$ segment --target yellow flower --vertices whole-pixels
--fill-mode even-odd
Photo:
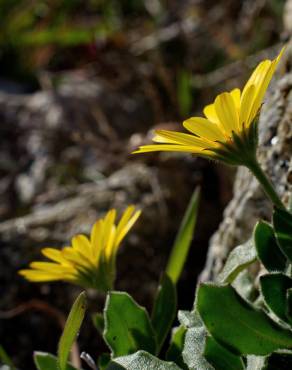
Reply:
[[[135,210],[135,206],[129,206],[124,212],[118,224],[115,224],[116,215],[117,213],[115,209],[110,210],[104,218],[98,220],[92,227],[90,238],[83,235],[77,235],[72,238],[72,245],[62,249],[48,248],[43,248],[41,252],[45,257],[49,258],[52,262],[37,261],[30,264],[30,269],[20,270],[19,274],[23,276],[28,280],[34,282],[43,282],[63,280],[88,288],[95,288],[106,291],[112,288],[115,277],[116,258],[119,246],[140,215],[141,211]]]
[[[217,96],[213,104],[207,105],[204,109],[204,113],[205,117],[192,117],[183,122],[183,125],[191,134],[162,130],[156,130],[153,141],[159,144],[142,146],[133,153],[138,153],[158,151],[165,151],[188,152],[204,157],[221,160],[226,163],[235,165],[246,164],[247,158],[255,155],[257,144],[257,128],[258,116],[265,93],[275,71],[277,65],[283,53],[284,48],[275,60],[265,60],[260,63],[254,71],[242,91],[237,88],[229,92],[224,92]]]

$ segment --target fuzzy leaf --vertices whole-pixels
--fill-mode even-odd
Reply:
[[[86,307],[86,295],[83,291],[77,298],[72,307],[68,317],[61,337],[59,342],[58,349],[58,357],[59,365],[61,370],[66,370],[66,366],[70,351],[73,344],[75,340],[78,335],[80,327],[84,318]]]
[[[280,327],[261,311],[256,309],[245,301],[230,285],[218,285],[210,284],[202,284],[199,288],[197,299],[197,309],[205,325],[214,338],[219,342],[243,355],[249,354],[262,355],[266,355],[278,349],[283,349],[292,348],[292,332],[291,332]]]
[[[154,329],[156,333],[157,343],[157,351],[160,350],[169,331],[176,315],[177,307],[177,298],[176,287],[170,278],[166,275],[164,275],[158,288],[158,292],[154,304],[151,321]]]
[[[251,356],[247,356],[247,366],[246,370],[266,370],[267,363],[268,359],[268,357],[259,356],[249,355]]]
[[[108,366],[107,370],[181,370],[177,365],[171,362],[167,362],[163,361],[144,351],[139,351],[134,354],[126,356],[116,358]]]
[[[245,243],[236,247],[236,248],[232,250],[228,257],[224,267],[221,273],[219,274],[218,281],[224,283],[232,283],[239,274],[241,272],[251,264],[256,261],[257,256],[256,251],[253,244],[251,240],[250,240]]]
[[[203,354],[204,352],[205,345],[207,334],[206,329],[202,326],[193,327],[188,329],[185,335],[185,342],[183,352],[183,359],[185,363],[186,363],[190,370],[198,370],[196,369],[205,370],[216,370],[205,358]]]
[[[131,296],[124,292],[110,291],[107,296],[104,312],[105,323],[104,338],[112,352],[113,357],[117,357],[127,355],[135,352],[139,350],[145,350],[151,353],[156,353],[156,346],[155,333],[151,324],[147,311],[136,303]]]
[[[279,247],[274,233],[273,227],[268,223],[263,221],[259,221],[256,226],[254,230],[254,239],[258,257],[266,269],[271,272],[274,271],[285,271],[286,265],[286,259]]]

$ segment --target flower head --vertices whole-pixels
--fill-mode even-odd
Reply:
[[[255,69],[242,91],[237,88],[229,92],[224,92],[217,96],[214,102],[204,108],[204,113],[205,117],[192,117],[183,122],[183,127],[192,134],[163,130],[156,130],[153,140],[158,144],[142,146],[133,153],[138,153],[158,151],[165,151],[188,152],[204,157],[213,159],[217,159],[229,164],[238,165],[245,164],[247,159],[255,155],[257,144],[257,125],[259,112],[261,107],[264,95],[271,80],[284,49],[283,49],[275,60],[264,60]]]
[[[115,270],[117,251],[122,241],[134,224],[140,215],[141,211],[135,210],[135,206],[129,206],[124,212],[118,224],[115,223],[117,213],[115,209],[108,211],[105,217],[96,221],[92,228],[90,238],[84,235],[77,235],[72,238],[72,245],[61,249],[49,248],[43,248],[41,252],[46,257],[52,262],[37,261],[30,264],[30,269],[20,270],[19,274],[23,276],[28,280],[34,282],[43,282],[63,280],[88,288],[96,288],[105,291],[112,288],[115,277]]]

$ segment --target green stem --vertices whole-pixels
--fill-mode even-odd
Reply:
[[[259,164],[257,160],[255,159],[249,163],[248,167],[253,174],[257,179],[262,186],[266,194],[270,199],[275,206],[279,208],[285,209],[285,207],[280,199],[273,186],[271,182],[262,169]]]

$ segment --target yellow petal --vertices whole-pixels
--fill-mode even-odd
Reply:
[[[117,210],[113,209],[109,211],[108,211],[104,219],[104,223],[103,238],[103,244],[104,248],[109,238],[112,231],[112,228],[115,221],[116,215],[116,211]]]
[[[215,106],[216,112],[221,124],[229,136],[233,132],[231,131],[237,132],[239,127],[239,119],[235,104],[233,99],[231,95],[230,94],[225,92],[217,96],[215,100]]]
[[[27,269],[28,270],[21,270],[17,272],[28,280],[34,282],[45,282],[56,281],[61,280],[60,276],[58,275],[42,271],[35,270],[31,270]]]
[[[64,272],[67,273],[73,272],[74,274],[74,270],[72,267],[66,266],[61,265],[56,263],[48,262],[35,261],[35,262],[30,263],[30,267],[33,269],[41,270],[42,271],[55,274],[61,276]]]
[[[116,237],[114,244],[116,250],[126,235],[136,222],[139,217],[141,213],[141,210],[137,210],[130,218],[126,217],[124,219],[122,218],[117,228]]]
[[[71,247],[66,247],[62,249],[62,253],[63,257],[74,265],[74,270],[78,267],[82,267],[86,269],[94,269],[97,267],[96,266],[90,258],[76,250]]]
[[[192,117],[183,122],[183,126],[189,131],[194,134],[199,136],[203,139],[204,138],[208,140],[215,141],[221,141],[225,140],[225,136],[216,124],[204,118],[198,117]],[[205,145],[208,146],[208,144]]]
[[[243,125],[247,128],[250,125],[251,121],[251,113],[253,101],[254,101],[255,87],[254,85],[250,85],[247,90],[246,90],[244,95],[242,95],[240,114],[239,122],[240,120],[240,127],[241,129]]]
[[[212,156],[212,152],[210,152],[201,148],[193,146],[173,145],[169,144],[161,145],[156,144],[158,145],[148,145],[139,147],[138,149],[132,152],[134,154],[139,153],[154,152],[159,151],[180,152],[196,153],[196,154],[204,156]]]
[[[116,228],[113,224],[112,227],[108,234],[108,236],[106,242],[104,251],[104,255],[107,261],[109,261],[113,256],[113,258],[115,257],[114,244],[116,233]]]
[[[241,93],[240,89],[236,88],[234,89],[230,92],[230,93],[234,101],[237,111],[239,112],[240,108],[240,101]]]
[[[257,113],[262,103],[264,96],[277,67],[278,63],[279,62],[284,51],[283,47],[280,53],[277,58],[272,61],[269,67],[262,74],[257,82],[258,86],[255,94],[253,106],[251,114],[253,118]]]
[[[72,238],[72,245],[73,249],[77,250],[81,254],[87,257],[88,258],[90,258],[91,254],[91,247],[90,242],[86,236],[81,234],[77,235]]]
[[[102,236],[103,230],[103,220],[98,220],[93,226],[91,232],[91,239],[90,237],[92,251],[93,259],[94,260],[96,265],[98,265],[101,252],[102,248],[102,240],[103,234]]]
[[[117,237],[126,225],[135,211],[135,206],[133,205],[129,205],[123,213],[122,217],[121,217],[119,222],[117,226],[117,234],[116,232]]]
[[[53,248],[43,248],[41,251],[42,254],[46,257],[56,262],[61,263],[65,263],[63,264],[69,263],[64,258],[62,255],[61,251],[57,249]]]
[[[215,123],[220,124],[220,121],[218,117],[216,111],[215,106],[214,104],[210,104],[206,106],[205,107],[203,111],[208,120]]]
[[[253,72],[251,76],[247,82],[243,90],[242,95],[243,96],[246,92],[249,87],[249,86],[253,85],[257,86],[257,84],[263,74],[266,74],[266,71],[270,68],[271,62],[270,60],[264,60],[259,64]]]
[[[207,144],[206,141],[193,135],[183,133],[179,132],[170,131],[162,130],[156,130],[157,134],[161,137],[166,137],[164,138],[173,140],[176,144],[198,147],[204,149],[207,147],[211,147],[216,145],[208,140]]]

